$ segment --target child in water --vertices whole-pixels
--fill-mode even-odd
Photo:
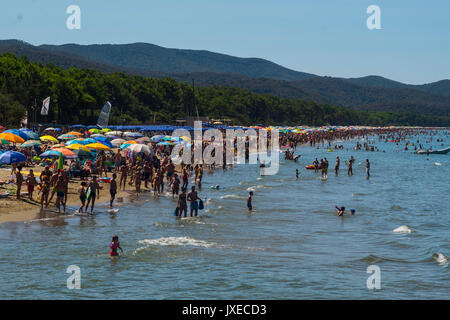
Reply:
[[[117,235],[112,237],[112,241],[110,245],[110,250],[111,248],[110,255],[111,256],[119,256],[117,249],[120,249],[122,253],[123,252],[122,248],[120,246],[119,239]]]
[[[249,195],[247,199],[247,206],[249,211],[252,211],[252,201],[253,191],[251,191],[250,190]]]

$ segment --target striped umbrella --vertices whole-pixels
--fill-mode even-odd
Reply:
[[[31,147],[38,146],[42,144],[40,141],[36,140],[29,140],[25,142],[19,147],[27,148],[25,147]]]

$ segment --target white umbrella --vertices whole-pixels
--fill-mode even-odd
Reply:
[[[124,135],[126,137],[131,137],[135,138],[139,137],[143,137],[144,135],[138,132],[125,132]]]
[[[121,136],[122,134],[122,132],[120,131],[110,131],[104,134],[106,135]]]
[[[152,151],[147,145],[141,144],[132,144],[126,148],[134,152],[142,152],[146,154],[151,154],[152,152]]]

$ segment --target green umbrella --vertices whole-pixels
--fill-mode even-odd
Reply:
[[[10,144],[10,142],[4,139],[0,139],[0,145],[5,145]]]

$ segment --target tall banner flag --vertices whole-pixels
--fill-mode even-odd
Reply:
[[[97,123],[97,126],[101,127],[105,127],[108,125],[111,108],[111,104],[108,100],[102,108],[99,115]]]
[[[42,101],[44,102],[43,103],[41,111],[41,115],[48,115],[49,108],[50,102],[50,97],[48,97]]]

